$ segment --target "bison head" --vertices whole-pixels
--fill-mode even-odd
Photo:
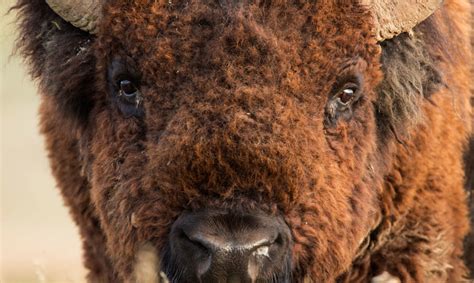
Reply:
[[[127,280],[139,280],[144,251],[153,254],[151,279],[162,270],[172,282],[301,282],[305,277],[320,282],[334,280],[350,266],[367,236],[378,223],[380,214],[379,198],[387,160],[381,157],[394,137],[386,134],[383,114],[377,111],[379,98],[377,88],[382,78],[380,41],[412,28],[436,7],[431,3],[413,7],[406,3],[351,1],[203,1],[196,0],[138,1],[60,1],[49,0],[50,6],[66,20],[95,35],[76,30],[77,37],[88,38],[72,60],[77,66],[62,75],[68,89],[80,89],[80,98],[73,105],[75,115],[80,116],[79,139],[84,167],[90,183],[91,198],[101,222],[112,261],[121,277]],[[80,69],[82,60],[89,60],[90,70]],[[92,80],[75,80],[78,76]]]

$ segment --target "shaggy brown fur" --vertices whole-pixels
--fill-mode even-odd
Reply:
[[[89,282],[113,282],[134,280],[137,254],[144,245],[160,251],[165,247],[171,224],[184,211],[207,207],[251,212],[257,210],[283,216],[292,231],[293,282],[302,282],[304,278],[317,282],[365,282],[386,271],[406,282],[460,282],[467,274],[462,258],[464,237],[468,231],[468,212],[463,184],[463,155],[471,129],[470,83],[469,3],[463,0],[446,0],[442,8],[415,29],[413,35],[404,34],[381,44],[376,42],[371,14],[355,1],[199,1],[113,0],[106,5],[99,33],[94,37],[69,25],[52,12],[42,0],[18,0],[21,23],[19,48],[30,64],[33,77],[38,78],[43,95],[40,114],[54,175],[82,235]],[[327,124],[325,109],[335,87],[346,77],[356,77],[361,81],[362,97],[354,106],[352,118]],[[116,78],[111,74],[112,62],[121,62],[127,76],[134,79],[143,96],[140,115],[124,116],[117,104]]]

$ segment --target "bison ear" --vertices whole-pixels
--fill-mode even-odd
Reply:
[[[49,40],[46,44],[45,53],[42,59],[42,72],[39,74],[41,91],[44,96],[49,96],[55,103],[56,107],[56,111],[64,117],[63,121],[68,122],[70,128],[82,127],[87,125],[89,114],[93,106],[93,94],[96,93],[96,60],[92,47],[93,41],[87,38],[87,34],[76,29],[69,32],[57,32],[49,36]]]
[[[17,10],[19,34],[16,43],[16,52],[24,57],[29,66],[29,72],[33,79],[38,79],[40,91],[54,107],[55,117],[64,117],[60,121],[64,123],[64,130],[73,130],[74,128],[87,126],[89,114],[93,106],[93,93],[96,93],[96,59],[93,46],[95,37],[88,33],[62,21],[59,15],[51,9],[44,0],[17,0]]]
[[[442,4],[443,0],[401,0],[397,1],[391,0],[360,0],[361,4],[368,6],[371,12],[373,13],[376,26],[376,36],[378,41],[383,41],[394,37],[401,33],[410,31],[421,22],[423,21],[436,11]]]
[[[46,42],[44,58],[44,74],[40,75],[43,89],[45,94],[54,96],[59,109],[75,125],[85,125],[88,119],[88,115],[93,106],[91,94],[95,92],[95,57],[91,48],[92,40],[91,34],[96,34],[102,14],[102,6],[106,0],[45,0],[51,10],[64,20],[80,30],[70,27],[66,27],[69,31],[59,29],[53,33],[49,32],[49,38]]]

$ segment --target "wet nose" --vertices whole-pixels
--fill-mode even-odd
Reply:
[[[281,218],[263,215],[209,212],[183,214],[173,225],[170,235],[170,246],[169,251],[171,260],[166,270],[179,274],[180,278],[177,282],[206,282],[231,283],[267,281],[278,282],[289,282],[290,254],[290,246],[291,238],[289,228]],[[170,275],[175,278],[175,274]]]

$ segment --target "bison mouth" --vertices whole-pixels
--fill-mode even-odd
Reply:
[[[215,211],[203,211],[195,213],[184,213],[172,225],[168,238],[168,242],[159,261],[156,250],[149,244],[142,247],[139,252],[135,270],[137,282],[165,282],[184,283],[199,282],[218,283],[225,282],[240,283],[267,282],[282,283],[291,282],[291,248],[292,240],[290,230],[282,218],[259,213],[245,214],[239,214]],[[138,280],[141,278],[147,281]]]

